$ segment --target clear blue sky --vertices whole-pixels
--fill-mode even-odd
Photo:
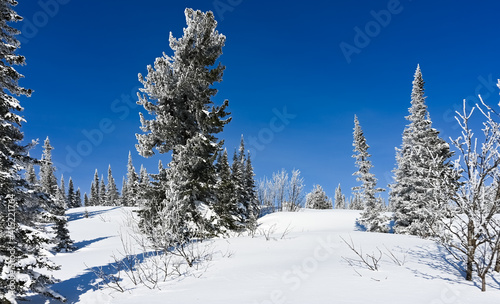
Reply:
[[[144,0],[140,1],[76,0],[20,1],[16,9],[26,20],[17,27],[24,30],[20,52],[27,57],[27,65],[19,69],[26,77],[20,84],[36,91],[31,98],[21,98],[27,123],[22,126],[27,139],[40,139],[40,145],[31,154],[40,158],[43,141],[48,135],[54,148],[53,158],[58,167],[57,175],[64,174],[66,181],[71,176],[84,193],[88,191],[95,168],[105,175],[109,163],[119,186],[126,169],[128,150],[132,151],[136,170],[144,163],[149,172],[156,172],[158,158],[169,161],[166,155],[144,160],[135,150],[135,133],[139,132],[139,106],[135,105],[139,73],[146,74],[146,66],[163,53],[171,54],[168,44],[169,31],[179,38],[185,25],[184,7],[213,11],[219,23],[218,30],[228,38],[220,60],[227,68],[215,100],[229,99],[233,120],[221,135],[231,153],[238,145],[242,133],[252,153],[257,180],[283,168],[301,170],[308,192],[314,184],[321,184],[330,196],[339,182],[347,196],[356,182],[352,174],[355,170],[352,154],[353,116],[357,114],[368,142],[379,186],[385,187],[390,181],[395,162],[394,148],[400,145],[410,103],[411,83],[417,63],[421,65],[426,86],[427,101],[433,122],[445,138],[459,134],[452,114],[465,97],[472,101],[479,92],[493,105],[499,102],[498,90],[494,85],[500,76],[498,1],[358,0],[304,2],[300,1],[199,0],[187,1]]]

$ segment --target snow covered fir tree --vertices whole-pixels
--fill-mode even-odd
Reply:
[[[222,185],[218,181],[216,159],[224,143],[214,136],[221,132],[230,119],[226,110],[228,103],[227,99],[220,107],[213,104],[212,97],[218,92],[212,85],[222,80],[222,75],[225,68],[220,62],[215,66],[225,43],[225,37],[216,30],[217,23],[212,12],[205,13],[186,8],[185,13],[187,26],[184,30],[184,36],[178,39],[170,35],[170,46],[173,51],[173,57],[165,55],[156,59],[154,66],[148,66],[148,74],[145,78],[139,73],[139,79],[144,87],[138,101],[154,119],[148,120],[141,114],[141,129],[146,134],[137,134],[138,143],[137,149],[143,157],[153,156],[155,148],[161,154],[172,152],[172,158],[165,173],[158,174],[164,179],[158,179],[153,182],[157,185],[146,195],[145,205],[140,212],[142,230],[153,237],[157,225],[167,223],[164,229],[177,232],[170,233],[166,240],[168,244],[179,244],[195,238],[203,238],[220,233],[219,223],[226,223],[228,229],[247,224],[255,220],[252,200],[256,196],[249,193],[248,188],[253,188],[253,183],[247,181],[247,176],[253,178],[253,170],[250,174],[251,163],[246,161],[244,150],[240,152],[233,162],[231,176],[234,182],[234,201],[227,201],[222,195],[220,198],[230,206],[220,206],[219,196]],[[218,214],[214,211],[227,211],[231,214]]]
[[[46,255],[46,250],[51,242],[50,237],[42,224],[51,216],[48,208],[51,203],[50,198],[47,194],[40,191],[32,184],[22,177],[21,171],[28,169],[35,163],[34,159],[28,156],[28,152],[33,144],[22,145],[23,134],[20,130],[21,123],[25,120],[17,113],[23,110],[16,96],[30,96],[33,91],[21,87],[17,82],[23,77],[13,66],[25,64],[25,58],[16,52],[20,45],[15,36],[21,33],[9,23],[21,21],[22,17],[14,11],[15,1],[0,0],[0,54],[1,58],[0,91],[0,303],[14,303],[30,293],[36,293],[59,299],[65,299],[48,287],[54,280],[44,271],[58,269],[58,266],[51,262]]]
[[[333,208],[332,204],[332,200],[328,197],[323,189],[320,185],[315,185],[313,190],[309,193],[306,196],[306,201],[305,208],[314,209],[331,209]]]
[[[431,119],[425,103],[424,88],[424,83],[420,66],[417,67],[414,77],[409,114],[406,118],[409,122],[404,131],[401,148],[397,149],[396,161],[398,165],[394,171],[394,182],[390,187],[390,200],[394,209],[395,233],[418,235],[424,237],[432,236],[438,227],[433,227],[439,218],[446,216],[444,213],[448,204],[458,187],[456,176],[453,172],[453,166],[449,159],[453,154],[450,150],[448,143],[439,137],[439,132],[433,128]]]
[[[382,207],[377,199],[376,194],[385,190],[376,187],[377,181],[373,173],[370,173],[370,169],[373,167],[369,158],[371,156],[368,152],[368,145],[356,115],[353,120],[355,125],[353,134],[354,140],[353,139],[354,153],[353,158],[356,159],[355,163],[358,169],[353,175],[357,176],[356,180],[361,182],[361,186],[354,187],[353,190],[356,191],[363,202],[364,209],[360,216],[358,222],[371,232],[384,232],[388,230],[385,223],[386,219],[382,214]]]

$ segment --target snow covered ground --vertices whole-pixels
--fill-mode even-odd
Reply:
[[[151,290],[143,286],[136,286],[125,280],[122,284],[132,289],[122,293],[109,289],[98,290],[95,285],[96,275],[88,268],[109,270],[113,263],[112,255],[122,251],[120,236],[130,229],[126,224],[133,209],[118,207],[88,207],[89,217],[84,217],[84,208],[69,209],[69,230],[79,249],[72,253],[59,253],[53,258],[63,269],[52,274],[62,281],[53,288],[67,297],[69,303],[184,303],[247,303],[251,304],[304,303],[401,303],[409,304],[472,303],[500,303],[500,275],[488,278],[488,292],[481,293],[478,281],[472,282],[465,281],[454,261],[444,249],[433,242],[410,236],[361,232],[354,223],[360,212],[348,210],[305,210],[294,213],[276,213],[268,215],[259,220],[260,226],[255,236],[238,236],[201,243],[199,249],[212,253],[212,258],[201,265],[189,275],[168,280],[160,284],[158,289]],[[359,259],[341,238],[354,245],[365,254],[374,254],[378,257],[380,248],[382,255],[377,271],[371,271],[361,263],[354,261]],[[31,297],[31,303],[57,303],[38,297]]]

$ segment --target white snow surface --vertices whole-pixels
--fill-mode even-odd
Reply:
[[[363,232],[354,225],[360,211],[346,210],[303,210],[299,212],[284,212],[270,214],[260,219],[258,231],[254,237],[243,235],[217,239],[200,244],[213,252],[211,261],[205,261],[189,275],[170,279],[159,285],[159,289],[151,290],[143,286],[136,286],[124,280],[122,285],[131,288],[123,293],[109,289],[95,289],[96,276],[87,268],[100,267],[106,269],[113,260],[110,256],[122,250],[120,231],[127,232],[126,218],[133,208],[119,207],[88,207],[89,218],[84,217],[85,208],[70,209],[67,214],[70,218],[69,228],[78,250],[71,253],[60,253],[54,256],[54,261],[63,267],[52,274],[61,282],[54,285],[53,289],[68,298],[68,303],[149,303],[206,303],[250,304],[301,303],[403,303],[407,304],[472,303],[500,303],[500,275],[490,276],[486,292],[481,292],[478,277],[472,282],[465,281],[461,272],[445,249],[431,241],[411,236]],[[379,263],[379,271],[371,271],[359,263],[349,264],[345,259],[357,259],[355,253],[342,241],[341,237],[351,242],[365,254],[378,253],[377,247],[384,253]],[[60,303],[34,295],[30,303]],[[389,256],[389,251],[399,260],[405,264],[398,266]],[[269,241],[265,236],[269,231],[273,232]]]

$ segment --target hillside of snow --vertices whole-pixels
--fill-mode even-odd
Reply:
[[[465,281],[459,267],[446,250],[434,242],[410,236],[362,232],[354,223],[360,212],[348,210],[305,210],[293,213],[286,212],[270,214],[260,219],[258,228],[254,236],[240,235],[201,243],[194,248],[210,258],[196,266],[185,275],[169,278],[155,289],[133,284],[123,274],[121,283],[127,290],[123,293],[109,288],[97,289],[95,271],[101,269],[105,272],[113,273],[113,255],[119,257],[124,251],[120,236],[126,239],[127,233],[132,233],[130,226],[132,208],[118,207],[88,207],[88,218],[84,217],[86,208],[69,209],[68,213],[71,236],[79,249],[71,253],[59,253],[52,258],[63,267],[52,274],[61,281],[54,285],[54,289],[68,298],[68,303],[117,303],[121,304],[148,303],[249,303],[253,304],[286,303],[403,303],[407,304],[470,303],[500,303],[500,275],[488,278],[487,292],[481,293],[477,278],[473,283]],[[377,258],[381,255],[376,271],[369,270],[342,239],[350,244],[364,256],[370,254]],[[29,300],[33,303],[58,303],[34,295]]]

